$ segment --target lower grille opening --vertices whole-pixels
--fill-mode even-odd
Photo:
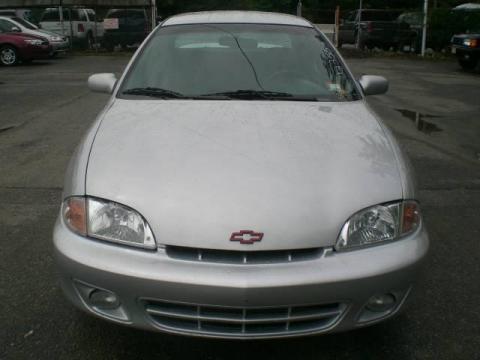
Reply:
[[[242,325],[240,324],[233,324],[225,323],[213,322],[203,321],[201,324],[201,330],[203,331],[217,333],[228,333],[233,334],[242,332]]]
[[[330,320],[326,318],[324,319],[315,320],[299,321],[291,322],[289,325],[289,330],[294,332],[299,331],[305,331],[314,328],[321,328],[329,325]]]
[[[154,316],[154,319],[160,323],[163,324],[168,327],[175,328],[179,328],[187,330],[191,330],[194,331],[198,329],[198,321],[194,320],[190,320],[174,318],[163,316]]]
[[[315,305],[253,308],[233,307],[224,307],[218,306],[175,303],[157,300],[142,300],[148,317],[159,327],[164,329],[190,333],[208,334],[220,336],[244,337],[268,335],[269,336],[317,331],[329,328],[336,324],[346,309],[346,305],[341,303],[335,303],[320,305]]]
[[[275,333],[282,333],[287,332],[287,324],[285,323],[262,323],[258,324],[252,324],[246,325],[246,333],[251,334]]]

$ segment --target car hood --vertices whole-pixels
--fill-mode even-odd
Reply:
[[[468,34],[458,34],[454,35],[454,38],[465,39],[479,39],[480,37],[480,31],[476,31]]]
[[[37,35],[46,37],[50,39],[53,38],[62,38],[64,37],[60,34],[59,34],[49,31],[41,29],[35,29],[37,30],[33,30],[37,33]]]
[[[11,32],[7,33],[4,33],[4,35],[12,36],[20,38],[30,39],[34,39],[45,40],[45,38],[40,36],[29,33],[15,32]]]
[[[356,211],[372,205],[402,198],[402,187],[395,154],[389,141],[378,122],[362,101],[340,103],[247,101],[116,100],[104,116],[92,146],[86,178],[86,193],[130,206],[142,214],[152,227],[157,243],[201,248],[259,250],[309,248],[333,245],[344,222]],[[263,240],[251,246],[229,241],[231,234],[240,230],[250,230],[264,233]]]

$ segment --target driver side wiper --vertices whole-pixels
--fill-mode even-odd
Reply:
[[[224,96],[230,98],[250,100],[284,100],[307,101],[318,101],[317,97],[313,96],[302,96],[294,95],[290,93],[282,92],[271,91],[261,90],[239,90],[235,91],[231,91],[200,95],[204,98],[216,96]]]
[[[260,90],[235,90],[237,91],[217,92],[219,93],[206,94],[202,95],[203,97],[214,96],[224,96],[232,98],[249,99],[268,99],[277,98],[282,97],[280,98],[292,97],[293,95],[288,93]]]
[[[122,94],[127,95],[132,95],[145,96],[163,98],[170,98],[183,99],[188,97],[180,93],[170,90],[153,87],[146,87],[144,88],[134,88],[128,89],[123,91]]]

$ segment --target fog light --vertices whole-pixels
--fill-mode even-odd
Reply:
[[[370,298],[366,306],[367,309],[373,312],[383,312],[387,311],[391,309],[395,306],[396,300],[394,295],[390,294],[384,294],[382,295],[376,295]]]
[[[114,293],[107,291],[98,289],[91,292],[89,296],[89,301],[90,305],[100,309],[105,309],[103,310],[111,309],[115,309],[120,306],[120,302],[118,297]]]

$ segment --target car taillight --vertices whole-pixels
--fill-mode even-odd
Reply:
[[[78,24],[78,32],[84,32],[85,30],[84,25],[82,24]]]

